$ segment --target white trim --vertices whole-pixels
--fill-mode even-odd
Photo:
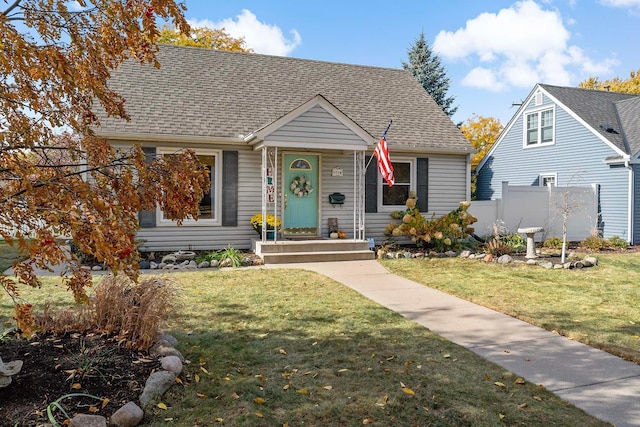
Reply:
[[[343,144],[339,146],[331,144],[309,144],[309,148],[332,148],[348,150],[360,149],[365,150],[375,142],[375,138],[363,129],[321,95],[318,94],[306,102],[300,105],[283,116],[264,127],[252,133],[244,138],[244,141],[252,145],[259,143],[269,146],[273,146],[275,141],[264,142],[264,140],[271,134],[313,108],[319,106],[351,131],[363,141],[361,143]],[[288,143],[293,145],[286,145],[282,142],[277,142],[278,146],[284,147],[299,148],[299,143]]]
[[[544,88],[540,87],[540,90],[550,99],[557,105],[561,107],[564,111],[581,124],[588,130],[592,132],[596,137],[606,144],[617,153],[622,156],[628,155],[617,147],[601,134],[581,118],[574,112],[550,94]]]
[[[556,172],[552,172],[550,173],[540,173],[539,176],[539,186],[544,186],[543,182],[544,178],[553,178],[554,181],[553,186],[557,187],[558,185],[558,181],[557,174]]]
[[[397,210],[406,209],[405,204],[399,205],[383,205],[383,179],[379,173],[377,175],[377,204],[378,212],[392,212]],[[394,156],[391,163],[408,163],[411,165],[410,176],[409,191],[417,191],[417,159],[412,157],[398,157]],[[371,167],[377,167],[377,164],[372,163]]]
[[[221,226],[222,189],[221,185],[222,181],[222,150],[210,149],[192,148],[196,155],[210,156],[214,156],[215,161],[214,168],[214,186],[213,191],[215,200],[213,208],[214,212],[214,219],[198,219],[197,221],[193,219],[185,219],[182,223],[183,226],[193,226],[197,227],[214,226]],[[156,227],[163,227],[177,226],[176,222],[172,220],[164,218],[162,210],[158,207],[156,210]],[[156,155],[164,155],[173,154],[182,149],[177,149],[174,147],[161,147],[156,147]]]
[[[628,205],[628,230],[627,234],[629,243],[632,243],[634,239],[633,226],[634,228],[634,203],[635,199],[634,188],[634,172],[632,167],[628,166],[628,186],[629,190]]]
[[[323,143],[310,143],[308,147],[317,150],[326,149],[331,150],[354,151],[366,151],[371,147],[364,145],[343,144]],[[271,140],[267,141],[261,141],[253,146],[255,151],[265,147],[276,147],[294,149],[300,149],[301,142],[291,141],[284,141]]]
[[[547,146],[555,145],[556,137],[556,116],[555,105],[548,105],[523,112],[522,116],[523,132],[523,149],[528,149]],[[550,110],[552,113],[552,140],[547,142],[542,142],[542,113]],[[527,118],[533,114],[537,115],[538,121],[537,129],[539,142],[528,144],[527,133],[528,130],[527,125]]]
[[[534,102],[535,106],[539,106],[543,104],[543,98],[542,91],[541,93],[539,89],[535,94],[535,98]]]
[[[203,136],[178,135],[162,134],[123,133],[99,133],[99,127],[96,131],[96,136],[107,139],[111,141],[137,142],[172,143],[195,144],[215,144],[236,145],[244,143],[243,136],[239,134],[238,138],[230,138]]]

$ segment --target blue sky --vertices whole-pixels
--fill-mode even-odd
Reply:
[[[318,2],[273,0],[229,0],[225,1],[185,0],[189,22],[194,26],[223,27],[234,37],[244,37],[248,46],[258,53],[383,67],[400,68],[402,61],[407,61],[407,51],[423,30],[430,45],[441,58],[451,82],[449,94],[454,96],[459,109],[453,119],[457,122],[466,120],[474,114],[496,117],[506,124],[517,109],[511,106],[525,98],[537,82],[573,86],[590,76],[598,76],[601,80],[616,77],[627,78],[630,72],[640,69],[640,0],[525,0],[521,1],[425,0],[386,2],[325,0]]]

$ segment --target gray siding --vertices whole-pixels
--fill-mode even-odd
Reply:
[[[338,144],[347,142],[364,144],[361,138],[354,134],[351,130],[323,108],[317,105],[290,122],[275,131],[265,138],[266,141],[272,140],[293,142],[302,144],[318,142],[327,143],[334,143]]]
[[[465,200],[466,196],[467,174],[467,162],[468,156],[440,155],[419,155],[429,159],[428,190],[428,211],[424,213],[429,219],[434,214],[439,217],[457,208],[460,202]],[[371,237],[375,239],[376,244],[380,244],[387,238],[383,233],[386,225],[394,221],[387,212],[366,213],[366,237]],[[376,167],[373,163],[369,167]]]
[[[520,116],[516,117],[499,144],[478,173],[478,200],[493,200],[501,198],[501,183],[506,180],[512,185],[537,185],[540,173],[557,173],[557,186],[581,186],[600,183],[601,222],[604,227],[605,238],[615,235],[628,239],[627,226],[628,196],[628,171],[623,167],[613,168],[603,163],[606,157],[616,154],[614,150],[607,145],[561,108],[556,105],[555,114],[555,145],[523,148],[523,115],[530,110],[540,108],[533,106],[533,96],[531,102]],[[552,102],[545,96],[543,104],[551,106]]]

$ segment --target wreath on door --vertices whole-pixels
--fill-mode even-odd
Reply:
[[[302,197],[306,196],[313,191],[313,189],[311,181],[307,179],[305,175],[299,175],[294,178],[291,182],[290,187],[291,192],[298,197]]]

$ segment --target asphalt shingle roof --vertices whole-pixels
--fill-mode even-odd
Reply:
[[[544,84],[540,84],[541,87],[580,117],[596,131],[625,153],[633,155],[640,150],[640,95],[605,91],[600,91],[569,87],[561,87]]]
[[[391,118],[394,122],[387,136],[389,145],[398,148],[460,152],[473,150],[461,133],[435,102],[406,70],[392,69],[272,56],[163,45],[158,53],[161,69],[128,61],[112,74],[109,86],[126,98],[125,107],[131,118],[129,122],[120,119],[106,118],[104,112],[97,112],[101,122],[100,133],[113,137],[119,134],[133,134],[155,136],[164,136],[237,138],[262,128],[319,94],[323,96],[362,128],[375,138],[380,136]]]

